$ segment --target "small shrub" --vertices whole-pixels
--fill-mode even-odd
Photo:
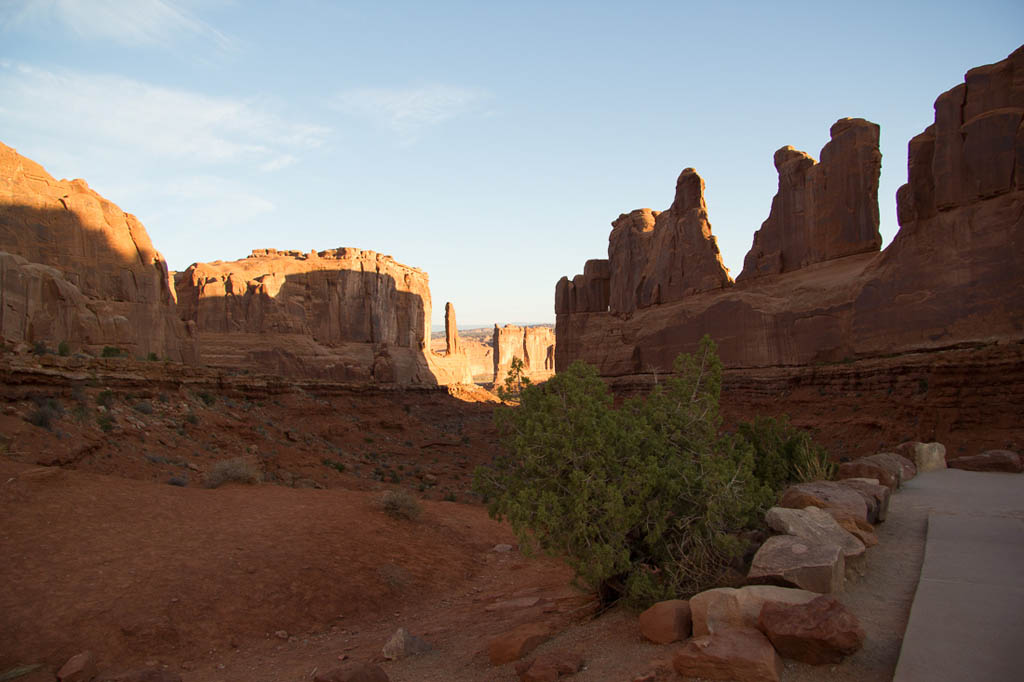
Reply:
[[[203,391],[196,394],[199,399],[208,407],[214,405],[216,401],[216,397],[208,392]]]
[[[116,358],[125,357],[129,354],[123,349],[112,346],[104,346],[101,353],[101,357],[106,358]]]
[[[98,394],[96,399],[97,405],[104,406],[102,407],[110,408],[113,404],[115,396],[113,392],[109,389],[106,389]]]
[[[456,502],[457,500],[455,493],[451,491],[447,491],[442,498],[443,501]]]
[[[227,482],[236,482],[246,484],[259,484],[262,480],[262,471],[258,463],[255,459],[247,457],[239,457],[216,462],[207,473],[204,482],[206,488],[216,488]]]
[[[151,362],[155,362],[159,360],[158,355],[154,352],[149,352],[146,357],[146,360]]]
[[[188,485],[188,481],[187,477],[181,476],[173,476],[166,482],[170,485],[180,487],[185,487]]]
[[[63,357],[67,357],[70,353],[70,349],[69,344],[65,341],[61,341],[58,345],[58,354]]]
[[[388,490],[380,497],[380,504],[383,511],[393,518],[408,520],[414,520],[418,518],[422,512],[422,508],[418,500],[408,492],[403,490]]]
[[[38,356],[50,354],[51,352],[43,341],[36,341],[31,352],[31,353]]]
[[[97,424],[102,431],[109,432],[113,430],[114,426],[114,422],[113,417],[109,414],[104,413],[97,416]]]
[[[323,464],[329,467],[334,469],[340,473],[342,473],[345,471],[346,467],[344,463],[340,461],[328,458],[324,458],[322,461]]]
[[[89,414],[88,408],[81,404],[78,404],[70,411],[75,421],[80,424],[88,420]]]
[[[198,418],[196,414],[191,412],[186,415],[185,420],[188,423],[194,425],[198,423]]]
[[[52,422],[56,415],[53,411],[46,407],[40,407],[33,411],[26,417],[26,421],[35,426],[49,430],[51,430]]]
[[[738,435],[755,450],[755,475],[777,492],[794,482],[828,479],[834,474],[834,468],[825,449],[814,443],[809,433],[791,425],[785,416],[778,419],[767,417],[757,417],[753,421],[741,423],[738,427]]]
[[[154,411],[152,404],[148,401],[141,401],[136,403],[132,406],[134,410],[142,414],[148,415],[152,415]]]

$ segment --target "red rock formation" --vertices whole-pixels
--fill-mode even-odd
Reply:
[[[817,163],[807,154],[786,146],[775,152],[774,162],[779,174],[779,189],[773,201],[770,216],[755,234],[752,248],[745,257],[744,268],[737,281],[790,271],[815,263],[860,253],[877,251],[881,244],[877,192],[881,161],[878,126],[865,120],[848,118],[835,122],[830,131],[831,140],[821,151],[821,163]]]
[[[388,256],[349,247],[317,252],[255,250],[248,258],[236,261],[195,264],[175,275],[181,317],[196,324],[202,343],[202,360],[205,364],[301,377],[408,384],[412,383],[443,384],[470,381],[468,363],[459,362],[460,355],[437,356],[428,349],[431,303],[427,273],[398,263]]]
[[[622,215],[612,223],[608,260],[587,260],[583,275],[576,275],[571,282],[564,276],[556,286],[556,313],[612,312],[621,313],[679,300],[691,294],[726,288],[733,283],[722,262],[716,239],[712,234],[704,198],[704,180],[691,168],[687,168],[678,177],[674,202],[670,209],[663,212],[641,209]]]
[[[1024,47],[1000,63],[969,71],[966,83],[937,98],[935,124],[910,143],[908,184],[899,191],[901,229],[892,244],[881,253],[863,252],[873,241],[876,209],[864,205],[863,194],[873,187],[876,162],[873,125],[846,120],[833,127],[833,139],[818,167],[788,151],[780,154],[780,193],[757,243],[768,244],[778,237],[780,254],[801,252],[798,269],[789,270],[789,256],[780,257],[781,274],[771,277],[746,277],[732,288],[699,287],[678,299],[643,308],[643,292],[652,289],[637,278],[636,258],[655,237],[664,214],[656,216],[654,230],[645,229],[649,219],[635,212],[613,229],[609,279],[610,301],[624,301],[629,288],[640,292],[636,311],[573,309],[573,285],[564,279],[556,286],[557,369],[563,369],[576,358],[589,361],[608,377],[626,377],[670,369],[677,353],[693,350],[705,332],[717,341],[722,359],[730,369],[805,366],[993,343],[1020,343],[1024,333],[1024,193],[1024,145],[1020,122],[1024,109]],[[809,211],[805,198],[819,195],[816,177],[823,173],[843,185],[826,210]],[[799,228],[780,224],[787,215],[806,226],[808,214],[816,216],[814,239],[783,241],[784,236],[802,234]],[[795,193],[785,188],[801,174],[788,165],[806,166],[803,213],[796,210]],[[843,197],[856,201],[846,210]]]
[[[153,247],[142,223],[90,189],[84,180],[57,181],[40,166],[0,142],[0,291],[4,300],[0,308],[0,334],[5,342],[46,343],[52,348],[65,341],[73,351],[83,350],[97,354],[106,346],[117,346],[136,356],[155,355],[177,361],[194,362],[197,356],[195,337],[177,317],[166,263]]]
[[[523,360],[525,375],[534,382],[545,380],[554,374],[555,339],[553,330],[547,327],[523,327],[508,325],[501,327],[495,324],[493,342],[494,374],[494,383],[503,382],[514,358]]]
[[[449,301],[445,307],[445,326],[446,348],[446,355],[453,355],[458,353],[460,348],[454,305]]]

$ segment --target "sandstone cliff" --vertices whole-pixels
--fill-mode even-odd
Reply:
[[[493,337],[494,381],[497,385],[503,383],[514,358],[518,358],[523,361],[525,376],[535,383],[550,378],[554,373],[555,336],[553,330],[547,327],[523,327],[512,325],[499,326],[495,324]]]
[[[687,286],[660,287],[661,298],[649,295],[652,269],[666,265],[661,250],[648,247],[657,237],[664,215],[645,210],[623,216],[613,223],[608,261],[589,261],[583,276],[559,281],[555,294],[558,370],[579,358],[598,366],[603,376],[624,377],[669,369],[677,353],[692,350],[705,332],[717,340],[723,361],[732,368],[804,366],[992,343],[1019,344],[1024,338],[1024,136],[1024,48],[1020,48],[1004,61],[969,71],[964,83],[937,98],[935,123],[909,143],[909,183],[898,191],[900,232],[885,251],[877,251],[877,127],[859,119],[843,119],[834,126],[820,164],[787,147],[775,154],[781,182],[770,216],[760,230],[736,286],[707,275]],[[658,282],[685,281],[689,272],[715,273],[718,250],[699,244],[658,276]],[[672,212],[680,205],[702,207],[703,201],[680,199],[678,185]],[[598,298],[603,286],[608,291],[606,308]]]
[[[622,215],[613,223],[608,260],[588,260],[583,273],[570,280],[564,276],[556,285],[556,312],[626,312],[679,300],[691,294],[721,289],[731,285],[732,281],[722,262],[716,239],[712,234],[704,197],[704,181],[691,167],[681,173],[677,181],[674,203],[666,212],[655,212],[645,209]]]
[[[460,354],[438,355],[428,349],[431,305],[428,277],[424,271],[400,264],[387,256],[350,247],[316,252],[280,251],[273,249],[254,250],[248,258],[230,262],[197,263],[174,276],[181,318],[194,324],[201,340],[201,357],[203,364],[296,377],[406,384],[429,384],[468,383],[471,379],[468,364]]]
[[[0,142],[0,335],[5,343],[43,343],[54,349],[63,341],[72,350],[99,354],[105,346],[116,346],[136,356],[154,355],[177,361],[194,362],[197,357],[196,341],[190,329],[178,319],[166,262],[154,248],[141,222],[89,188],[84,180],[56,180],[40,166]]]
[[[821,151],[821,163],[787,145],[775,153],[774,162],[779,174],[779,189],[773,201],[769,217],[755,234],[752,248],[745,257],[743,270],[737,281],[765,275],[792,271],[811,264],[859,253],[878,251],[881,243],[877,194],[881,163],[878,126],[862,119],[842,119],[831,127],[830,140]]]

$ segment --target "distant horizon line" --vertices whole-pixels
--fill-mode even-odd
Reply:
[[[530,322],[514,321],[505,323],[471,324],[457,324],[457,331],[468,331],[492,328],[496,325],[502,327],[506,325],[521,326],[554,326],[553,322],[540,322],[536,321]],[[431,332],[444,331],[446,325],[442,324],[431,324]]]

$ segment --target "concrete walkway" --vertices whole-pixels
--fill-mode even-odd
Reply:
[[[970,680],[992,682],[1024,680],[1024,474],[984,473],[949,469],[919,474],[898,493],[902,502],[929,509],[924,561],[894,677],[894,682],[960,682]]]

